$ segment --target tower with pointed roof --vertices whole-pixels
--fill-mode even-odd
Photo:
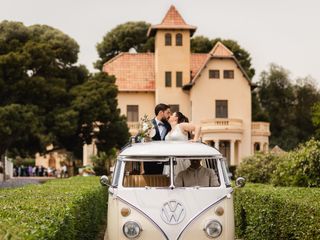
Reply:
[[[190,82],[190,38],[196,30],[196,27],[187,24],[174,6],[171,6],[160,24],[154,25],[149,28],[148,36],[155,36],[155,84],[156,88],[155,93],[155,102],[158,103],[164,102],[175,106],[179,105],[179,108],[174,108],[174,110],[179,110],[189,115],[190,113],[190,107],[189,92],[183,91],[182,87]]]

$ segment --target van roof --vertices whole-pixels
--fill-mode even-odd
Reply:
[[[142,157],[153,156],[174,156],[189,157],[187,156],[194,157],[203,157],[222,156],[220,152],[214,148],[207,145],[203,143],[196,142],[182,141],[155,141],[151,142],[141,143],[136,143],[129,146],[123,150],[120,154],[120,156],[138,156]]]

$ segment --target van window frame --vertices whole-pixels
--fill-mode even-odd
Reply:
[[[122,158],[118,158],[118,160],[116,162],[114,171],[112,179],[112,183],[111,186],[116,188],[117,186],[118,188],[119,179],[121,175],[121,170],[123,163]]]
[[[226,187],[231,187],[231,181],[229,176],[230,172],[228,166],[228,164],[226,158],[222,158],[220,159],[222,171],[224,180]]]
[[[201,189],[205,188],[206,189],[212,188],[214,189],[223,187],[223,185],[229,186],[227,181],[226,181],[221,160],[222,158],[214,156],[195,156],[193,157],[183,156],[129,156],[124,156],[119,158],[115,167],[115,174],[118,173],[114,179],[113,186],[117,186],[121,185],[122,188],[129,189],[141,189],[145,188],[164,189],[172,189],[177,188],[182,189],[180,188],[187,189],[195,189],[193,188]],[[177,159],[199,159],[206,160],[212,159],[216,168],[216,172],[220,185],[221,186],[211,187],[194,186],[190,187],[178,187],[174,185],[175,179],[173,165],[174,167],[174,161],[177,161]],[[123,181],[126,174],[125,171],[125,162],[134,162],[132,161],[141,162],[146,162],[151,160],[163,162],[169,162],[170,168],[170,182],[169,186],[165,187],[151,187],[147,186],[143,187],[126,187],[123,185]],[[215,169],[209,168],[213,170]],[[121,164],[118,163],[121,162]],[[121,175],[121,180],[120,178]]]

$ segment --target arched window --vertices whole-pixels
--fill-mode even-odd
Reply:
[[[180,33],[176,34],[176,46],[182,46],[182,35],[183,34]]]
[[[172,38],[170,33],[166,33],[165,36],[165,45],[167,46],[171,46],[172,42],[171,44],[172,41],[171,40]]]

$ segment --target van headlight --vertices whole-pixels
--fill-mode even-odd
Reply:
[[[130,239],[132,239],[137,238],[140,234],[142,230],[139,224],[133,221],[127,221],[123,226],[123,232],[126,237]]]
[[[215,220],[212,220],[208,222],[205,226],[204,230],[206,233],[208,237],[212,238],[216,238],[220,236],[222,232],[222,226],[219,221]]]

